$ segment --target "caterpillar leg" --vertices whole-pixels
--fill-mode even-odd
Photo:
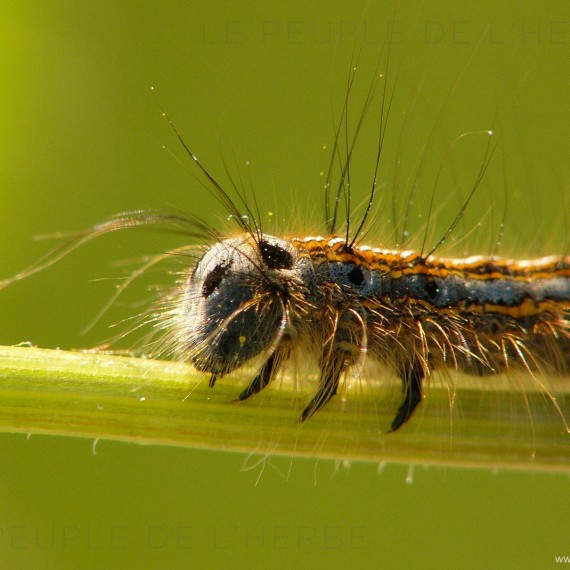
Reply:
[[[317,391],[301,415],[301,421],[306,421],[329,401],[337,392],[339,381],[341,374],[358,361],[359,357],[365,354],[367,347],[366,324],[365,326],[366,315],[361,306],[346,307],[341,313],[336,315],[335,324],[335,330],[331,345],[321,356],[320,361],[321,375]]]
[[[425,375],[425,371],[417,360],[408,364],[401,375],[403,387],[404,398],[391,424],[390,432],[396,431],[411,418],[415,410],[422,400],[422,381]]]
[[[290,355],[290,349],[287,342],[285,346],[279,346],[269,357],[263,365],[260,371],[252,381],[239,395],[237,399],[239,402],[247,399],[251,396],[258,393],[268,385],[274,377],[279,367]]]
[[[339,356],[332,356],[332,362],[326,362],[322,368],[320,381],[317,391],[301,415],[301,421],[306,421],[321,408],[336,394],[341,374],[347,367],[346,360],[346,356],[343,354]]]

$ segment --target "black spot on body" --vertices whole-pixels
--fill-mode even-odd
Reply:
[[[354,248],[347,242],[341,244],[338,248],[338,253],[349,254],[353,254],[354,252]]]
[[[270,243],[262,239],[259,243],[259,250],[264,263],[268,269],[292,269],[294,263],[293,256],[287,251],[281,247]]]
[[[351,283],[359,288],[364,282],[364,276],[362,268],[358,266],[354,266],[354,268],[349,272],[347,276]]]
[[[499,323],[497,319],[491,319],[489,322],[488,328],[490,333],[494,335],[499,334],[497,333],[501,332],[502,328],[501,324]]]
[[[425,285],[425,289],[428,296],[430,300],[434,301],[436,298],[439,292],[439,288],[436,281],[432,278],[428,278],[426,281]]]
[[[225,264],[220,264],[216,265],[212,271],[206,276],[202,285],[202,292],[203,296],[207,298],[215,291],[222,281],[231,265],[231,263],[227,263]]]

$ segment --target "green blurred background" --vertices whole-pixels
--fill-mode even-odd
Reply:
[[[463,133],[494,128],[501,141],[476,202],[465,216],[463,234],[481,220],[484,228],[454,246],[453,253],[487,253],[495,242],[506,200],[507,224],[502,253],[559,253],[568,248],[568,206],[570,5],[559,2],[456,3],[449,1],[401,2],[393,17],[391,4],[372,7],[363,2],[292,2],[280,8],[263,2],[215,2],[209,7],[173,2],[6,2],[0,17],[1,118],[0,157],[1,168],[0,277],[12,275],[44,253],[53,242],[31,240],[34,235],[81,229],[120,211],[140,208],[177,209],[205,214],[213,224],[224,214],[186,169],[196,174],[152,100],[151,85],[202,163],[225,183],[224,160],[251,178],[263,205],[275,203],[276,218],[288,220],[290,204],[297,204],[295,216],[319,221],[321,177],[332,140],[333,111],[339,116],[352,54],[361,48],[362,75],[355,93],[355,113],[364,98],[390,20],[397,21],[390,69],[399,71],[381,180],[395,192],[398,213],[405,209],[407,188],[418,186],[409,228],[421,226],[438,171],[439,219],[429,225],[435,237],[446,228],[480,169],[486,138],[472,135],[453,147],[453,141]],[[6,434],[0,435],[0,564],[1,568],[258,567],[388,567],[533,568],[554,566],[554,555],[570,555],[570,496],[567,476],[542,474],[416,468],[410,479],[407,466],[341,465],[326,461],[248,458],[238,455],[99,442],[93,454],[92,441]],[[30,341],[42,347],[90,347],[109,335],[106,325],[133,313],[135,300],[128,298],[86,336],[79,333],[113,292],[113,281],[99,279],[122,274],[111,262],[172,248],[172,238],[143,233],[107,236],[46,271],[0,293],[0,344]],[[353,186],[358,197],[370,179],[363,162],[376,150],[373,118],[362,136]],[[372,232],[390,244],[390,222]],[[421,170],[413,165],[424,143],[428,150]],[[183,168],[161,146],[165,145],[186,164]],[[395,176],[396,158],[403,164]]]

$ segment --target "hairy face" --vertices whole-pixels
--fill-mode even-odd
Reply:
[[[187,283],[183,299],[183,316],[186,336],[184,342],[195,366],[200,370],[217,374],[224,374],[240,366],[246,361],[267,350],[291,327],[289,308],[291,299],[299,283],[306,283],[311,271],[311,264],[306,258],[299,256],[296,250],[288,241],[268,236],[256,241],[250,235],[225,240],[214,245],[201,257]]]

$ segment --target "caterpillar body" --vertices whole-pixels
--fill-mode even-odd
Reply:
[[[295,348],[312,346],[317,355],[321,374],[317,390],[301,416],[307,420],[336,394],[340,379],[367,356],[389,366],[402,381],[404,397],[390,428],[396,430],[409,420],[422,398],[422,381],[432,370],[447,366],[469,374],[484,376],[519,369],[565,374],[570,370],[570,258],[548,257],[531,261],[516,261],[493,258],[443,259],[407,251],[388,251],[350,244],[342,237],[277,238],[272,236],[249,234],[215,243],[202,257],[180,290],[170,318],[180,354],[187,354],[197,369],[211,374],[210,384],[262,353],[264,361],[259,372],[238,397],[243,401],[267,386]]]

